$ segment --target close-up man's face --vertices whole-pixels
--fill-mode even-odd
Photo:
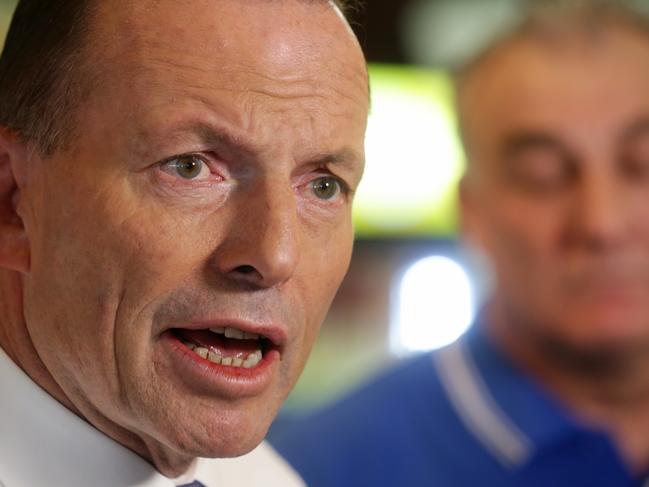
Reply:
[[[592,39],[570,39],[562,45],[531,41],[516,41],[479,66],[465,87],[461,100],[470,169],[463,188],[464,218],[467,234],[490,256],[497,279],[494,303],[501,318],[520,326],[533,326],[537,332],[572,347],[595,350],[610,347],[649,346],[649,114],[649,37],[629,30],[613,29]]]
[[[349,263],[353,239],[351,199],[362,175],[368,96],[366,72],[361,51],[340,14],[326,3],[301,1],[166,0],[103,2],[93,19],[88,68],[94,84],[81,109],[70,148],[43,159],[32,153],[18,205],[30,243],[31,267],[24,277],[24,311],[29,334],[39,357],[77,410],[102,430],[111,424],[134,433],[150,451],[163,448],[196,456],[231,456],[245,453],[258,444],[303,367],[318,330]]]

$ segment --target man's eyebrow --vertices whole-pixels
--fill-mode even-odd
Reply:
[[[202,121],[193,121],[181,124],[174,128],[174,133],[194,133],[198,135],[202,142],[208,146],[212,146],[242,154],[253,154],[257,151],[255,143],[235,134],[224,127]],[[365,162],[364,157],[352,148],[345,148],[339,151],[331,153],[322,153],[308,159],[305,164],[313,166],[338,165],[343,166],[363,166]]]
[[[567,147],[558,139],[548,134],[539,132],[526,131],[512,134],[506,137],[501,146],[501,155],[509,159],[513,159],[518,155],[528,150],[541,149],[550,149],[557,150],[564,153],[568,152]]]
[[[364,162],[363,157],[351,148],[346,148],[337,152],[317,155],[311,158],[307,162],[308,165],[316,166],[335,165],[347,165],[352,166],[357,165],[362,166]]]
[[[230,131],[223,127],[199,121],[186,124],[179,127],[179,131],[184,132],[192,132],[198,134],[202,142],[209,146],[216,146],[222,148],[226,148],[241,153],[249,153],[254,152],[254,144],[237,136]]]

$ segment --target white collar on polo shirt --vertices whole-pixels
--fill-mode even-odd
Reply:
[[[111,439],[68,410],[31,380],[0,348],[0,460],[0,487],[32,487],[39,486],[60,487],[136,487],[168,487],[197,480],[209,487],[227,487],[233,485],[276,487],[303,487],[304,483],[280,456],[265,442],[248,455],[235,459],[199,459],[193,470],[179,479],[170,480],[162,475],[140,457]]]

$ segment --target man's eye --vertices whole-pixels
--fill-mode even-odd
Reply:
[[[634,137],[625,144],[620,155],[621,168],[625,175],[631,179],[640,182],[646,182],[649,176],[649,133],[642,132]]]
[[[563,189],[576,178],[576,166],[571,159],[556,151],[544,149],[532,149],[520,154],[515,158],[509,160],[507,174],[511,183],[520,190],[536,193],[546,193]]]
[[[184,179],[193,180],[202,179],[209,176],[210,172],[206,163],[198,155],[184,155],[175,157],[164,162],[161,167],[165,171],[175,176],[179,176]]]
[[[333,199],[342,191],[341,184],[336,178],[332,177],[321,177],[314,180],[311,184],[311,188],[315,196],[319,199],[325,200],[329,200]]]

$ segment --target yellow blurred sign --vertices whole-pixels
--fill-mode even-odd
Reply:
[[[401,237],[450,236],[455,234],[457,226],[456,186],[463,169],[463,154],[457,132],[453,104],[453,89],[450,76],[445,72],[405,66],[371,65],[370,70],[372,93],[372,106],[367,137],[367,163],[365,176],[357,195],[354,215],[358,237]]]

